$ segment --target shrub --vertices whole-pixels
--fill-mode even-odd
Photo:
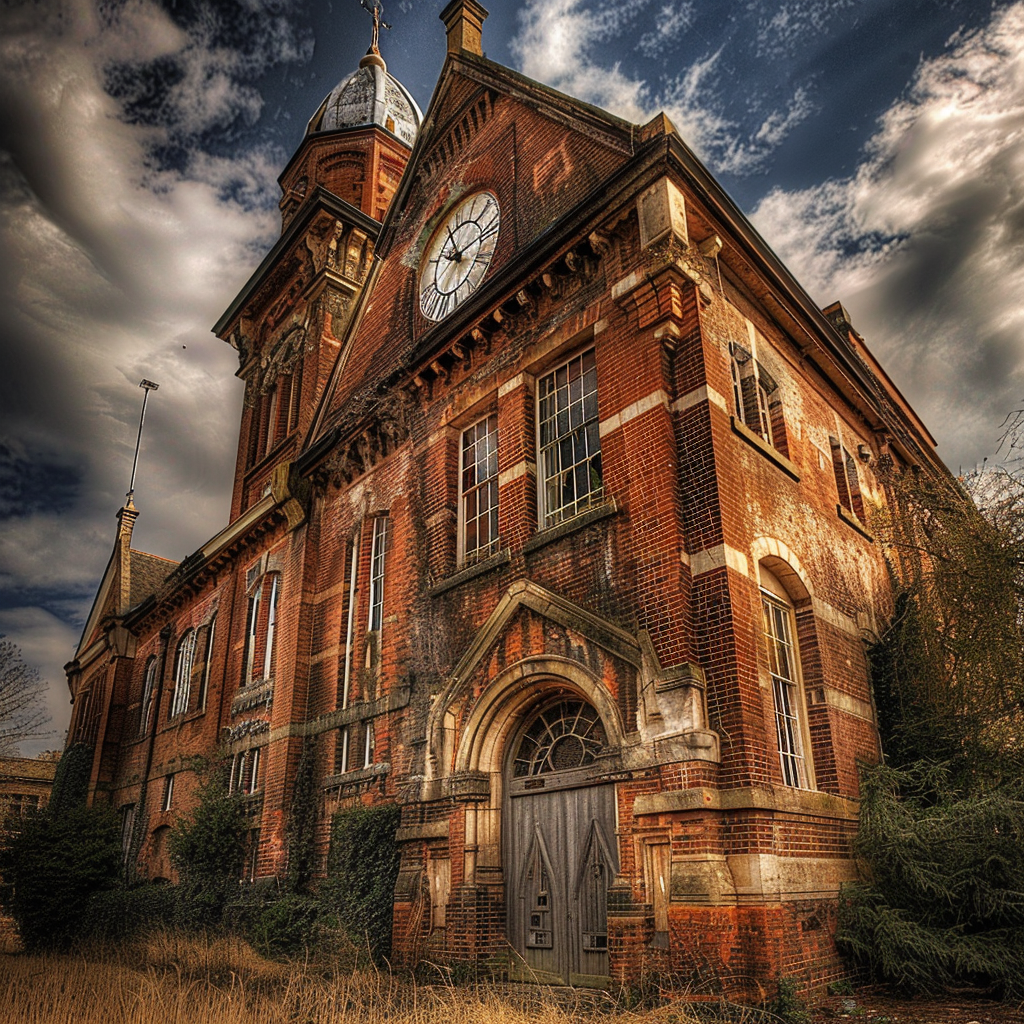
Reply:
[[[310,897],[287,893],[263,906],[251,919],[245,931],[245,937],[258,952],[267,957],[286,955],[307,951],[316,941],[316,925],[319,914],[318,902]]]
[[[58,814],[49,809],[24,820],[20,833],[11,838],[6,849],[0,852],[0,873],[4,880],[3,902],[18,924],[22,940],[27,948],[66,947],[76,938],[85,922],[90,896],[115,885],[121,865],[120,828],[117,818],[109,809],[66,805]]]
[[[179,920],[184,927],[201,927],[220,923],[225,904],[237,892],[245,854],[246,836],[250,826],[244,801],[239,795],[228,795],[224,767],[197,764],[194,768],[201,776],[199,799],[194,809],[174,826],[169,837],[171,859],[179,874]]]
[[[333,818],[327,880],[321,885],[320,896],[325,912],[335,915],[339,924],[355,942],[365,942],[374,959],[378,961],[390,955],[393,895],[398,873],[400,856],[395,834],[400,820],[400,809],[395,805],[373,807],[359,807],[339,812]]]
[[[877,977],[905,989],[928,991],[967,984],[988,986],[1008,997],[1024,993],[1024,706],[1024,479],[1004,471],[983,471],[959,485],[910,473],[889,478],[890,512],[875,524],[887,547],[895,587],[893,620],[868,651],[886,765],[861,767],[861,814],[855,848],[863,863],[864,883],[844,888],[837,939],[843,948]]]
[[[94,751],[92,746],[80,742],[71,745],[63,753],[57,765],[47,811],[52,815],[58,815],[67,809],[84,806],[86,802]]]
[[[1005,786],[976,793],[957,789],[947,766],[917,762],[901,770],[880,766],[862,771],[862,803],[857,848],[870,867],[870,882],[844,888],[837,941],[876,975],[905,989],[924,991],[967,983],[992,987],[1007,995],[1024,995],[1024,799]]]
[[[178,900],[175,887],[164,883],[147,883],[132,887],[121,885],[95,893],[88,900],[82,929],[88,937],[116,941],[129,940],[157,926],[171,927],[177,915]]]
[[[320,797],[317,773],[315,740],[308,737],[304,744],[297,772],[291,807],[287,834],[288,848],[288,888],[295,893],[307,893],[315,871],[315,843]]]

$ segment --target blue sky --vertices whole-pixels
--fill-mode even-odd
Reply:
[[[276,177],[324,94],[355,65],[369,42],[369,19],[356,0],[10,0],[0,10],[0,301],[0,631],[9,635],[52,684],[53,725],[62,733],[69,715],[60,666],[70,658],[109,551],[130,471],[143,376],[156,380],[137,485],[136,547],[181,560],[225,524],[241,399],[235,354],[208,331],[278,234]],[[928,0],[491,0],[483,45],[489,57],[637,122],[663,109],[821,305],[841,298],[859,330],[935,433],[941,454],[954,471],[996,454],[1002,419],[1024,396],[1024,1]],[[444,58],[443,0],[389,0],[381,48],[390,68],[425,108]]]

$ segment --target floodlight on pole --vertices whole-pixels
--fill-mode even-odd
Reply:
[[[144,422],[149,393],[158,389],[160,385],[147,379],[143,379],[138,386],[144,389],[144,396],[133,463],[130,486],[126,496],[126,505],[130,507],[133,503],[133,494]]]

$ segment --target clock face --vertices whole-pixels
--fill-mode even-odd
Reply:
[[[495,251],[499,230],[500,216],[497,198],[491,192],[478,192],[462,201],[446,215],[430,240],[420,267],[420,307],[425,317],[434,322],[441,321],[479,287]]]

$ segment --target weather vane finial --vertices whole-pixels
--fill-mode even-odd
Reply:
[[[390,31],[391,25],[383,20],[383,4],[382,0],[360,0],[361,6],[371,14],[373,20],[372,39],[370,52],[379,55],[379,31],[381,27]]]

